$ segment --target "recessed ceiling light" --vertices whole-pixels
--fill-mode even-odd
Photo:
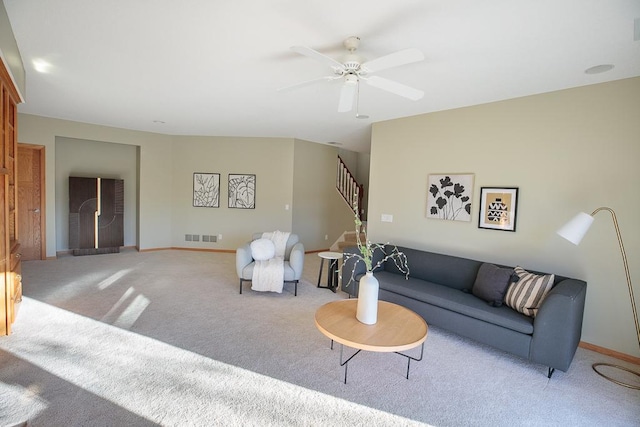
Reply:
[[[153,120],[153,123],[160,124],[165,124],[165,122],[160,120]]]
[[[332,141],[331,141],[326,144],[331,145],[341,145],[343,144],[338,142]]]
[[[587,69],[585,71],[586,74],[596,74],[603,73],[609,71],[614,68],[614,65],[610,64],[602,64],[600,65],[594,66]]]
[[[51,70],[51,66],[52,67],[50,63],[44,60],[40,59],[34,59],[32,62],[33,66],[35,70],[41,73],[47,73]]]

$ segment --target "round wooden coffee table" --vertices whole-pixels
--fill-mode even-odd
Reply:
[[[320,307],[315,313],[315,323],[320,332],[332,340],[331,347],[333,349],[333,340],[341,344],[340,366],[345,366],[345,380],[346,384],[348,362],[362,350],[378,352],[394,352],[408,358],[407,375],[408,380],[411,360],[422,361],[424,346],[428,331],[428,326],[424,319],[412,311],[399,305],[383,301],[378,301],[378,319],[376,324],[372,325],[363,324],[356,319],[356,313],[357,299],[348,299],[328,303]],[[419,359],[400,352],[417,347],[421,344],[421,351]],[[344,345],[359,350],[347,359],[343,362],[343,349]]]

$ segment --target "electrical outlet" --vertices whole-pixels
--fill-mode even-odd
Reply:
[[[188,234],[186,234],[185,237],[185,241],[192,241],[192,235]]]
[[[382,214],[381,217],[381,221],[384,222],[393,222],[393,215],[389,214]]]
[[[328,240],[328,235],[325,235],[325,240]]]
[[[223,237],[222,234],[218,234],[218,241],[221,241]]]

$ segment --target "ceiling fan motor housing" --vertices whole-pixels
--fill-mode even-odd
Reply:
[[[358,82],[358,77],[356,74],[350,73],[346,75],[345,78],[344,84],[347,85],[356,85]]]
[[[340,92],[339,112],[351,111],[354,99],[357,95],[359,81],[362,80],[372,86],[412,100],[419,100],[425,95],[422,91],[382,77],[369,75],[387,69],[424,60],[424,55],[418,49],[406,49],[382,56],[370,61],[356,53],[360,41],[359,37],[353,36],[344,40],[344,45],[348,52],[340,61],[305,46],[292,46],[291,48],[294,52],[304,55],[329,66],[333,71],[334,75],[301,83],[305,84],[324,80],[329,81],[343,79],[344,82]]]

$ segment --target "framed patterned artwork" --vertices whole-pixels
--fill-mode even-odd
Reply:
[[[518,193],[518,188],[512,187],[481,187],[481,202],[479,213],[479,220],[478,227],[481,228],[515,232],[516,228]]]
[[[193,173],[193,207],[205,207],[218,208],[219,206],[220,190],[220,173]]]
[[[430,174],[428,178],[427,211],[426,216],[429,218],[459,221],[471,221],[471,212],[474,174]]]
[[[256,185],[256,174],[229,174],[228,201],[228,208],[247,209],[255,209]]]

